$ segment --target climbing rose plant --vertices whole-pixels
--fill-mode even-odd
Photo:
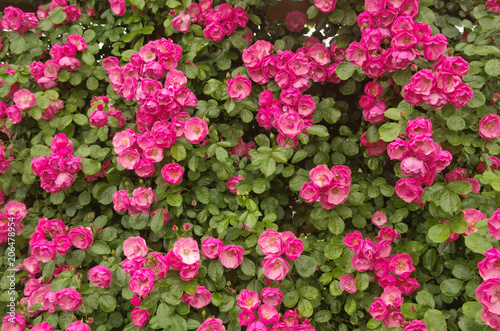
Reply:
[[[500,71],[500,3],[496,0],[481,1],[405,0],[314,0],[305,14],[288,2],[281,18],[271,19],[277,0],[215,1],[205,0],[53,0],[28,12],[12,6],[3,9],[0,26],[0,242],[2,331],[196,330],[200,331],[463,330],[500,330],[500,321]]]

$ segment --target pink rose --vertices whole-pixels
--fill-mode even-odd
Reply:
[[[234,269],[236,268],[243,262],[244,248],[240,246],[236,245],[229,245],[222,247],[219,251],[218,259],[224,267]]]
[[[300,11],[296,10],[293,10],[286,15],[285,22],[288,30],[293,32],[294,31],[299,31],[303,29],[307,20],[307,18],[305,14]]]
[[[218,253],[220,249],[224,246],[222,241],[221,240],[217,238],[215,239],[211,237],[206,237],[203,241],[201,245],[201,248],[203,256],[210,259],[214,259],[218,257]]]
[[[378,320],[384,320],[384,319],[387,315],[387,307],[385,303],[381,298],[375,297],[375,301],[370,305],[369,312],[372,317]]]
[[[108,121],[108,116],[104,111],[98,110],[94,110],[90,116],[89,119],[90,124],[93,126],[100,127],[105,127]]]
[[[459,108],[463,107],[469,103],[472,99],[474,96],[474,92],[470,86],[464,83],[460,83],[450,95],[450,103],[457,108]]]
[[[109,0],[110,5],[113,12],[115,14],[119,16],[125,15],[124,14],[126,10],[125,0]]]
[[[320,189],[315,185],[311,182],[306,182],[303,186],[300,192],[301,197],[306,201],[310,203],[316,202],[319,199],[320,195]]]
[[[227,187],[229,192],[233,194],[237,194],[237,183],[242,180],[244,180],[244,178],[240,176],[232,176],[226,183],[226,187]]]
[[[277,306],[281,304],[284,295],[283,294],[278,288],[274,288],[266,287],[261,291],[260,295],[262,300],[264,304],[268,304],[273,306]]]
[[[411,295],[414,291],[420,287],[420,286],[417,280],[413,278],[409,277],[399,277],[397,281],[397,287],[401,290],[403,294],[407,296]]]
[[[133,323],[135,326],[140,328],[144,326],[147,322],[148,318],[150,315],[149,311],[136,307],[132,310],[131,316]]]
[[[411,322],[407,322],[404,327],[404,331],[427,331],[427,329],[425,325],[425,322],[421,320],[414,320]]]
[[[130,200],[129,198],[126,190],[121,190],[114,193],[113,196],[114,209],[118,212],[122,212],[127,210],[130,204]]]
[[[179,164],[175,163],[171,163],[173,164],[168,164],[163,167],[161,172],[164,179],[166,183],[174,184],[179,184],[182,180],[183,175],[184,171],[182,167]]]
[[[129,282],[129,289],[138,296],[145,297],[153,290],[155,275],[149,268],[141,268],[135,272]]]
[[[198,143],[204,140],[208,132],[208,127],[207,123],[203,120],[199,118],[194,117],[194,118],[189,119],[186,123],[184,127],[184,134],[187,140],[192,143]]]
[[[314,0],[314,6],[320,10],[321,12],[328,13],[334,10],[337,0]]]
[[[181,259],[182,263],[189,265],[195,264],[196,262],[200,261],[200,256],[199,251],[198,244],[193,238],[187,237],[189,238],[179,238],[179,240],[175,242],[173,249],[174,254]]]
[[[52,331],[55,327],[54,325],[52,326],[49,325],[47,321],[44,322],[36,325],[35,325],[29,330],[32,331]],[[69,328],[66,328],[66,330],[69,330]]]
[[[481,119],[479,123],[479,133],[483,139],[488,140],[492,140],[498,137],[500,137],[500,116],[496,114],[488,114]]]
[[[23,111],[28,109],[31,107],[36,105],[36,102],[35,97],[33,93],[26,89],[21,89],[14,93],[13,99],[15,104],[18,108],[18,109]]]
[[[252,311],[258,308],[261,303],[260,299],[259,301],[259,296],[257,292],[244,289],[243,289],[238,297],[237,302],[237,304],[240,308],[245,309]]]
[[[2,320],[2,331],[25,331],[26,329],[25,319],[23,315],[16,313],[14,313],[14,318],[12,318],[10,314],[5,315]]]
[[[267,304],[264,304],[259,306],[258,311],[259,320],[266,324],[274,324],[278,322],[280,317],[277,311],[275,306]]]
[[[289,238],[285,240],[285,245],[284,252],[286,257],[290,260],[296,260],[299,258],[303,251],[303,244],[302,240],[295,238]]]
[[[258,240],[258,245],[262,252],[266,255],[278,256],[282,254],[284,250],[284,244],[280,233],[274,230],[265,230],[260,236]]]
[[[112,280],[111,276],[111,272],[108,268],[99,265],[90,269],[88,275],[89,281],[94,285],[99,287],[106,288],[110,286]]]
[[[388,306],[396,307],[396,308],[401,306],[403,302],[402,292],[396,287],[392,286],[388,286],[384,288],[384,292],[382,293],[380,297],[385,303]]]
[[[406,202],[410,203],[418,201],[421,197],[423,193],[423,189],[419,181],[413,178],[401,178],[396,184],[395,190],[397,195]]]
[[[69,230],[68,235],[71,241],[71,244],[75,247],[79,249],[85,250],[89,250],[90,249],[93,242],[92,231],[88,228],[82,227],[84,226],[79,226],[79,227]]]
[[[156,196],[152,190],[153,189],[149,188],[138,187],[133,191],[132,196],[131,202],[136,206],[141,209],[149,209],[154,199],[155,200],[156,200]]]
[[[500,279],[496,278],[492,278],[487,280],[483,283],[476,289],[476,296],[479,302],[485,306],[492,314],[500,315]]]
[[[221,320],[217,318],[211,317],[204,321],[199,327],[197,331],[225,331],[225,327],[223,325]]]
[[[238,76],[228,81],[227,91],[230,98],[234,100],[242,100],[248,97],[251,93],[252,85],[250,80],[246,77],[242,76]]]
[[[489,235],[493,237],[498,240],[500,240],[500,209],[497,209],[488,220]]]
[[[238,315],[238,319],[241,326],[245,326],[250,324],[255,321],[255,313],[252,311],[248,309],[243,309]]]
[[[91,330],[90,326],[86,324],[81,321],[75,321],[67,326],[66,329],[68,331],[89,331]]]
[[[82,295],[73,289],[69,288],[65,288],[60,290],[55,293],[55,297],[57,305],[64,311],[74,311],[78,309],[82,303]]]
[[[215,22],[211,22],[213,23],[208,24],[203,31],[205,38],[212,40],[218,43],[220,43],[223,38],[225,35],[224,27],[222,24]]]
[[[378,211],[374,213],[371,218],[372,223],[378,227],[382,227],[387,221],[387,217],[383,212],[379,211]]]
[[[407,277],[415,270],[411,256],[408,254],[404,253],[402,254],[396,254],[391,256],[389,260],[389,268],[391,272],[398,276]]]
[[[281,133],[288,137],[294,138],[304,130],[304,122],[297,113],[285,113],[280,116],[278,120],[278,128]]]
[[[283,280],[288,273],[290,268],[289,264],[282,258],[278,256],[266,256],[262,262],[263,266],[263,272],[266,277],[272,280]]]
[[[347,233],[345,236],[343,241],[344,245],[352,251],[356,251],[359,247],[360,243],[363,239],[361,232],[360,233],[357,229],[352,233]]]
[[[180,11],[178,15],[174,18],[172,20],[172,27],[177,30],[183,33],[185,33],[189,32],[190,26],[190,15],[185,13],[184,11]]]
[[[127,169],[131,170],[135,168],[139,162],[140,158],[140,155],[136,149],[132,148],[124,148],[118,155],[118,156],[117,160],[120,165],[126,169]]]
[[[196,309],[200,309],[206,306],[211,302],[212,296],[211,292],[207,290],[204,286],[199,286],[195,293],[191,295],[187,294],[189,293],[184,293],[181,298],[181,301],[186,303],[192,307]]]
[[[124,241],[123,246],[123,251],[127,259],[132,259],[140,257],[146,256],[148,249],[146,242],[142,237],[129,237]]]
[[[328,187],[332,184],[333,178],[333,174],[327,166],[323,165],[319,165],[312,169],[311,169],[309,173],[309,177],[311,178],[312,182],[316,187],[320,189]]]
[[[447,44],[447,38],[442,34],[437,34],[432,36],[431,36],[424,41],[422,45],[424,55],[424,59],[432,61],[436,60],[442,55],[443,55],[446,50]]]
[[[340,288],[342,291],[346,291],[351,294],[355,293],[357,290],[355,283],[355,278],[348,274],[345,274],[339,278],[340,284]]]

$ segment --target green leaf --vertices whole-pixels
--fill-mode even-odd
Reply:
[[[104,295],[100,295],[99,300],[99,305],[102,310],[103,311],[109,313],[114,311],[116,307],[117,303],[115,297],[111,295],[105,294]]]
[[[460,194],[466,194],[470,192],[471,192],[471,185],[469,182],[463,181],[453,181],[447,185],[447,189],[448,189],[453,192]]]
[[[465,237],[465,243],[466,247],[476,253],[482,254],[492,247],[492,244],[483,235],[478,232],[474,232]]]
[[[355,300],[351,297],[349,297],[346,301],[345,305],[344,306],[345,311],[350,315],[351,315],[356,311],[357,305]]]
[[[455,114],[449,117],[446,122],[449,129],[453,131],[460,131],[464,129],[466,125],[465,120],[460,116]]]
[[[468,107],[473,108],[477,108],[485,104],[486,99],[483,93],[477,90],[473,90],[474,92],[474,96],[471,100],[467,105]]]
[[[460,199],[457,194],[451,192],[447,190],[443,190],[443,192],[440,198],[439,202],[439,206],[446,212],[452,214],[457,210],[459,209],[461,203]]]
[[[484,69],[485,71],[488,75],[496,78],[496,77],[500,76],[500,60],[498,59],[490,59],[490,60],[486,62]]]
[[[269,177],[274,174],[274,173],[276,169],[276,161],[273,159],[269,158],[260,165],[260,169],[265,176],[268,177]]]
[[[93,243],[91,247],[90,252],[95,254],[98,255],[104,255],[109,254],[111,253],[111,249],[109,247],[104,241],[99,240],[94,242]]]
[[[305,298],[309,300],[313,300],[318,297],[319,293],[318,289],[312,286],[304,286],[299,289],[300,294]]]
[[[319,11],[315,6],[310,6],[307,11],[307,18],[310,20],[314,18],[318,15]]]
[[[446,320],[444,316],[441,311],[434,309],[429,309],[424,315],[424,321],[428,331],[440,331],[447,330]]]
[[[295,262],[295,267],[298,273],[304,278],[308,278],[315,274],[316,272],[317,265],[316,260],[310,257],[305,255],[301,255]]]
[[[313,307],[310,301],[306,299],[301,299],[298,304],[298,310],[301,315],[307,318],[308,317],[312,316],[312,315],[314,311]]]
[[[139,10],[143,10],[145,5],[145,1],[143,0],[130,0],[131,4],[138,8]]]
[[[151,221],[151,230],[155,233],[156,233],[163,227],[164,219],[164,214],[163,209],[161,209],[156,212]]]
[[[45,279],[49,279],[54,273],[55,267],[55,261],[53,260],[46,263],[43,268],[42,275]]]
[[[82,172],[88,175],[93,175],[100,171],[101,169],[101,165],[99,162],[89,158],[84,158],[82,164]]]
[[[369,285],[369,278],[367,273],[358,273],[355,278],[355,281],[356,287],[359,291],[363,291],[367,289]]]
[[[337,216],[338,217],[334,217],[328,221],[328,228],[330,232],[337,235],[341,234],[344,230],[345,228],[345,224],[342,218]]]
[[[171,152],[172,156],[177,162],[181,161],[185,159],[187,154],[186,150],[184,146],[180,144],[174,144],[171,148]]]
[[[294,290],[285,294],[283,298],[283,303],[285,306],[286,307],[290,308],[295,307],[297,303],[300,298],[299,292],[295,290]]]
[[[97,89],[99,86],[98,80],[94,77],[92,76],[87,79],[86,85],[88,89],[92,91]]]
[[[191,280],[182,282],[182,286],[185,292],[189,294],[189,295],[193,295],[198,289],[199,286],[197,281],[195,279],[191,279]]]
[[[433,296],[430,292],[423,290],[425,291],[419,291],[416,296],[416,299],[417,303],[425,307],[435,308],[435,301]]]
[[[318,312],[314,315],[314,321],[316,321],[318,323],[325,323],[329,322],[332,318],[332,314],[331,311],[325,309]]]
[[[442,292],[446,295],[453,296],[455,296],[461,291],[462,287],[462,283],[460,280],[451,278],[445,280],[440,284],[440,288]]]
[[[209,263],[208,270],[208,276],[215,282],[216,282],[222,277],[224,270],[224,269],[221,263],[217,260],[213,260]]]
[[[328,131],[326,127],[322,125],[315,125],[308,127],[307,130],[310,134],[312,134],[316,135],[320,137],[328,137],[329,135]]]
[[[354,73],[356,71],[356,67],[349,61],[346,61],[341,63],[337,66],[335,70],[338,78],[342,80],[346,80],[350,78]]]
[[[241,265],[241,269],[244,274],[248,276],[255,276],[256,270],[256,266],[254,262],[247,258],[244,258],[242,263]]]
[[[303,150],[298,150],[293,156],[291,162],[293,164],[298,162],[302,160],[307,157],[308,154],[307,151]]]
[[[453,276],[454,276],[459,279],[464,280],[468,280],[474,277],[475,274],[469,268],[462,264],[458,264],[453,267],[452,272]]]
[[[431,240],[436,243],[443,242],[450,237],[450,230],[448,226],[444,224],[436,224],[429,229],[428,235]]]
[[[395,123],[385,123],[379,128],[379,132],[380,138],[381,139],[386,142],[390,142],[394,141],[396,137],[398,137],[401,131],[401,127],[399,124]]]

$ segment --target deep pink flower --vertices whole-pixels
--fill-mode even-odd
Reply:
[[[250,95],[252,87],[251,81],[247,77],[239,76],[232,79],[228,81],[227,91],[230,98],[234,100],[242,100],[246,98]]]
[[[229,245],[222,247],[219,251],[218,258],[221,263],[224,267],[234,269],[238,267],[243,261],[243,256],[245,251],[244,248],[238,245]]]
[[[290,268],[289,264],[282,258],[278,256],[279,257],[273,256],[266,256],[262,262],[263,266],[263,272],[266,277],[272,280],[283,280],[288,273]]]
[[[343,291],[345,291],[351,294],[355,293],[357,290],[355,283],[355,278],[348,274],[345,274],[339,278],[340,284],[340,289]]]
[[[184,293],[181,298],[181,301],[186,303],[192,307],[196,309],[200,309],[206,306],[211,302],[212,296],[211,292],[207,290],[204,286],[199,286],[195,293],[191,295],[187,294],[189,293]]]

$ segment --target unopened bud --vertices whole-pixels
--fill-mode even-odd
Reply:
[[[84,313],[87,314],[88,314],[88,310],[89,311],[87,307],[84,308]]]
[[[191,204],[194,206],[196,206],[196,204],[197,204],[195,200],[194,201],[193,199]]]
[[[91,324],[92,322],[93,324],[94,320],[91,316],[89,319],[88,317],[87,323]]]
[[[417,71],[418,70],[418,66],[416,64],[412,64],[411,66],[411,70],[413,71]]]
[[[454,53],[454,49],[450,48],[448,51],[448,53],[451,57]]]
[[[91,213],[89,213],[88,216],[89,219],[93,219],[94,217],[95,216]]]
[[[173,227],[173,231],[178,231],[178,228],[175,224]]]
[[[82,274],[80,273],[78,273],[77,276],[78,279],[81,279],[82,278]]]
[[[191,228],[190,227],[189,224],[185,224],[184,226],[184,230],[187,231]]]
[[[174,10],[171,10],[170,13],[171,15],[175,15],[176,14]]]

